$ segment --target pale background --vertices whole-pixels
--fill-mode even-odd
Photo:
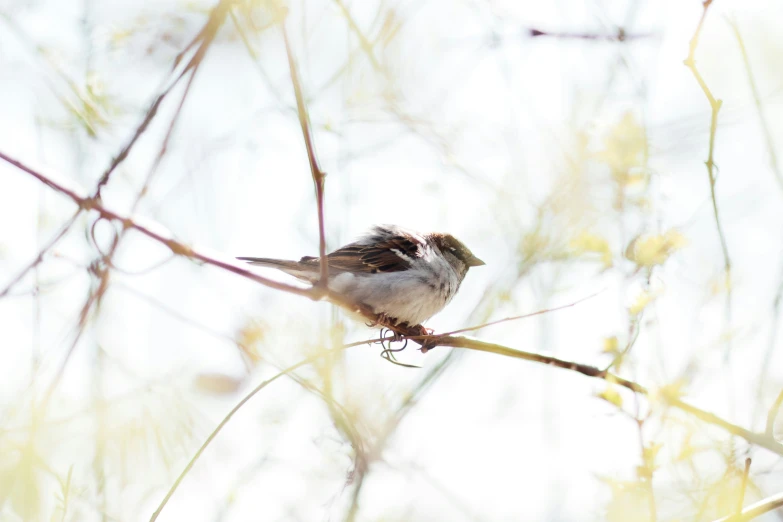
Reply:
[[[717,200],[732,262],[732,281],[727,286],[712,208],[706,167],[711,107],[683,61],[703,8],[695,1],[356,1],[345,5],[358,30],[374,42],[375,67],[337,1],[293,1],[287,24],[298,56],[321,164],[327,173],[325,208],[328,246],[336,249],[376,222],[451,232],[488,263],[470,272],[454,302],[426,325],[440,332],[565,304],[600,291],[599,295],[572,308],[480,330],[480,339],[600,366],[612,361],[602,350],[613,336],[625,347],[640,296],[654,297],[639,317],[640,335],[618,373],[653,388],[684,380],[687,400],[750,429],[763,430],[766,412],[783,385],[775,299],[782,284],[783,196],[769,158],[783,145],[783,7],[774,1],[717,1],[710,7],[696,57],[699,70],[722,105],[715,147]],[[607,383],[561,370],[486,354],[438,348],[424,356],[410,346],[399,358],[423,369],[406,369],[381,360],[378,345],[343,351],[331,368],[320,364],[271,384],[238,412],[186,477],[159,520],[563,521],[578,520],[652,520],[649,507],[634,494],[643,445],[660,444],[653,482],[658,520],[712,520],[736,494],[736,468],[753,456],[749,502],[783,489],[780,458],[660,406],[640,430],[632,417],[648,405],[621,390],[621,407],[599,398]],[[171,257],[171,252],[131,231],[122,241],[102,304],[93,309],[48,405],[38,407],[77,335],[80,311],[97,280],[86,269],[100,255],[89,234],[95,215],[82,215],[70,232],[0,303],[0,520],[147,520],[188,460],[229,409],[257,383],[318,350],[378,335],[323,304],[275,291],[227,273]],[[247,30],[254,61],[230,18],[219,33],[193,83],[159,169],[136,214],[163,224],[180,240],[228,254],[290,258],[317,254],[318,238],[314,196],[282,42],[263,2],[244,1],[237,20],[255,19],[258,31]],[[198,32],[213,4],[199,1],[1,1],[0,16],[0,150],[28,164],[51,170],[89,191],[131,135],[168,76],[174,58]],[[72,202],[7,164],[0,166],[0,291],[76,211]],[[129,214],[182,96],[184,82],[172,91],[153,123],[102,192],[107,207]],[[678,247],[647,277],[623,255],[631,238],[678,232]],[[375,453],[366,473],[356,468],[357,452],[330,413],[331,401],[341,404],[361,441]],[[769,129],[772,149],[762,129],[731,20],[741,30]],[[632,38],[621,42],[568,35],[615,35],[619,26]],[[104,250],[110,238],[109,224],[100,222],[95,233]],[[581,248],[587,237],[604,240],[605,252]],[[255,363],[241,353],[239,340],[259,355]],[[531,28],[560,35],[531,38]],[[402,418],[397,409],[416,392]],[[611,170],[636,176],[621,182]],[[307,390],[306,381],[332,399]]]

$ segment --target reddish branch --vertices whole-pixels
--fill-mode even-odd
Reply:
[[[280,24],[285,45],[291,78],[295,94],[298,117],[305,143],[316,196],[318,218],[320,269],[320,278],[315,288],[326,289],[328,274],[328,263],[326,255],[326,248],[323,201],[325,173],[320,169],[315,152],[310,122],[302,91],[301,82],[295,58],[291,48],[284,20]]]
[[[635,39],[649,38],[653,36],[652,34],[627,34],[624,28],[620,27],[615,34],[580,33],[564,32],[557,32],[545,31],[534,28],[530,28],[528,32],[531,37],[550,37],[562,39],[600,40],[605,41],[614,41],[623,42]]]

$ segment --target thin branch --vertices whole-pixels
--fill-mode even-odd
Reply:
[[[749,83],[756,106],[760,124],[766,143],[769,154],[770,165],[779,187],[783,191],[783,174],[780,169],[774,143],[769,125],[752,71],[746,49],[736,21],[729,19],[728,21],[734,32],[739,46]]]
[[[623,27],[619,27],[616,33],[612,34],[585,33],[563,32],[555,32],[540,30],[536,28],[531,28],[527,30],[529,37],[550,37],[562,39],[574,39],[589,40],[623,42],[631,40],[650,38],[656,36],[650,33],[636,34],[627,34]]]
[[[770,512],[783,507],[783,492],[763,499],[743,509],[739,515],[735,514],[729,515],[713,521],[714,522],[746,522]]]
[[[79,189],[67,186],[64,182],[55,180],[53,175],[46,175],[12,158],[0,151],[0,158],[34,177],[52,189],[68,197],[83,210],[94,210],[102,217],[106,219],[120,222],[124,228],[137,230],[146,236],[166,246],[176,255],[182,256],[197,260],[209,265],[216,266],[252,280],[263,285],[279,290],[316,299],[315,293],[309,289],[293,286],[262,277],[244,268],[233,260],[225,260],[194,249],[174,239],[169,231],[154,222],[142,224],[137,220],[119,214],[104,207],[97,199],[81,195]]]
[[[282,32],[288,61],[291,79],[295,94],[298,117],[304,139],[315,190],[318,216],[319,238],[320,275],[316,288],[326,288],[328,277],[328,262],[326,254],[326,248],[323,201],[325,173],[320,169],[314,147],[310,121],[302,90],[301,82],[295,58],[289,40],[285,24],[285,16],[280,21],[280,27]]]
[[[281,371],[274,376],[264,381],[257,386],[237,403],[221,421],[210,434],[188,463],[175,481],[158,507],[150,518],[150,522],[155,522],[163,509],[177,489],[182,481],[206,448],[228,422],[237,411],[255,395],[267,386],[280,378],[293,372],[301,367],[312,363],[322,358],[351,347],[367,343],[369,341],[361,341],[361,342],[349,344],[332,350],[324,350]]]
[[[708,157],[705,163],[707,168],[714,216],[723,253],[725,269],[727,276],[730,274],[731,266],[727,245],[719,216],[715,193],[715,180],[714,146],[717,127],[718,114],[722,104],[722,100],[716,99],[707,85],[696,66],[695,55],[701,33],[708,9],[713,0],[704,0],[703,5],[703,11],[689,46],[689,53],[684,63],[690,70],[706,97],[711,107],[711,116]]]
[[[722,100],[716,99],[701,75],[696,65],[695,55],[702,30],[708,10],[713,0],[704,0],[702,13],[689,45],[689,53],[684,62],[691,72],[708,100],[711,110],[708,157],[705,163],[707,168],[710,187],[710,193],[713,212],[723,256],[724,264],[725,280],[727,288],[726,307],[727,330],[730,330],[732,293],[731,286],[731,263],[727,243],[720,219],[716,196],[715,187],[716,180],[715,175],[714,148],[717,129],[718,114],[722,104]],[[727,357],[731,346],[727,344]]]
[[[202,44],[194,57],[173,82],[159,94],[150,106],[141,122],[128,142],[112,161],[109,166],[102,174],[93,193],[92,198],[100,198],[102,189],[109,181],[111,174],[127,157],[133,147],[146,130],[156,115],[160,106],[166,97],[184,76],[186,72],[199,63],[230,9],[235,0],[222,0],[211,12],[208,20],[193,40],[176,58],[173,69],[176,69],[183,55],[198,42],[202,40]],[[46,253],[58,243],[70,229],[83,209],[81,207],[65,224],[49,243],[44,246],[34,260],[15,277],[0,294],[0,298],[6,296],[12,288],[31,270],[41,263]],[[75,85],[58,69],[54,68],[75,91]],[[3,19],[10,23],[9,18],[2,14]],[[38,48],[23,38],[23,42]]]
[[[745,458],[745,464],[742,479],[741,485],[740,494],[737,501],[737,507],[735,517],[741,517],[743,508],[749,477],[749,472],[751,464],[751,458]]]
[[[776,399],[769,411],[767,417],[765,433],[770,437],[774,437],[774,428],[777,417],[780,409],[783,404],[783,389],[782,389]]]
[[[373,67],[377,71],[382,71],[383,67],[374,54],[373,45],[364,34],[361,30],[345,4],[342,0],[335,0],[336,5],[337,4],[346,20],[351,30],[358,37],[361,48],[368,57]]]
[[[86,329],[90,313],[94,305],[101,300],[108,286],[108,272],[106,268],[95,268],[94,273],[98,279],[98,287],[95,291],[91,291],[79,314],[78,327],[73,340],[57,370],[56,374],[44,394],[40,408],[44,412],[63,376],[67,365],[73,354]]]
[[[17,274],[0,293],[0,298],[7,296],[14,286],[20,282],[28,272],[38,266],[42,261],[47,252],[55,246],[65,235],[70,229],[75,222],[82,210],[78,209],[74,214],[46,244],[42,247],[34,260]]]
[[[201,43],[192,60],[188,63],[174,80],[155,99],[147,111],[142,121],[128,142],[110,164],[101,176],[95,190],[93,198],[99,198],[103,187],[107,184],[113,171],[125,160],[136,143],[154,118],[161,104],[165,98],[191,68],[199,64],[204,54],[213,41],[218,30],[222,25],[229,11],[235,0],[221,0],[211,11],[206,23],[184,50],[179,53],[175,59],[172,72],[178,67],[185,53],[195,45]]]
[[[549,356],[516,350],[502,345],[483,342],[463,337],[436,338],[440,345],[486,352],[539,363],[575,372],[590,377],[601,379],[626,388],[641,395],[650,396],[649,392],[644,386],[616,375],[592,366]],[[149,521],[154,522],[186,475],[209,444],[237,411],[255,395],[269,384],[303,366],[310,364],[323,357],[357,346],[375,342],[375,338],[348,344],[331,350],[325,350],[289,367],[257,386],[236,405],[218,425],[208,437],[176,480]],[[718,426],[730,433],[771,451],[779,455],[783,455],[783,446],[762,434],[754,433],[689,404],[675,397],[663,397],[669,405],[690,414],[706,423]]]
[[[524,319],[547,313],[561,310],[573,307],[598,295],[604,291],[602,290],[568,304],[556,307],[544,309],[534,312],[517,316],[513,316],[461,329],[437,335],[442,336],[451,336],[457,334],[476,330],[506,322]],[[417,337],[424,338],[424,336],[412,336],[411,339],[415,339]]]

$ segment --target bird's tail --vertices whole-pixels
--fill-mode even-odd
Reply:
[[[297,261],[268,258],[248,257],[237,257],[237,259],[245,261],[252,265],[274,268],[278,269],[293,276],[306,281],[311,282],[318,279],[318,266],[313,266]]]

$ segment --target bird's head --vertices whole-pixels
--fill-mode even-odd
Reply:
[[[436,233],[431,235],[432,240],[447,260],[457,271],[463,278],[470,267],[485,265],[485,262],[474,255],[465,245],[450,234],[444,234]]]

